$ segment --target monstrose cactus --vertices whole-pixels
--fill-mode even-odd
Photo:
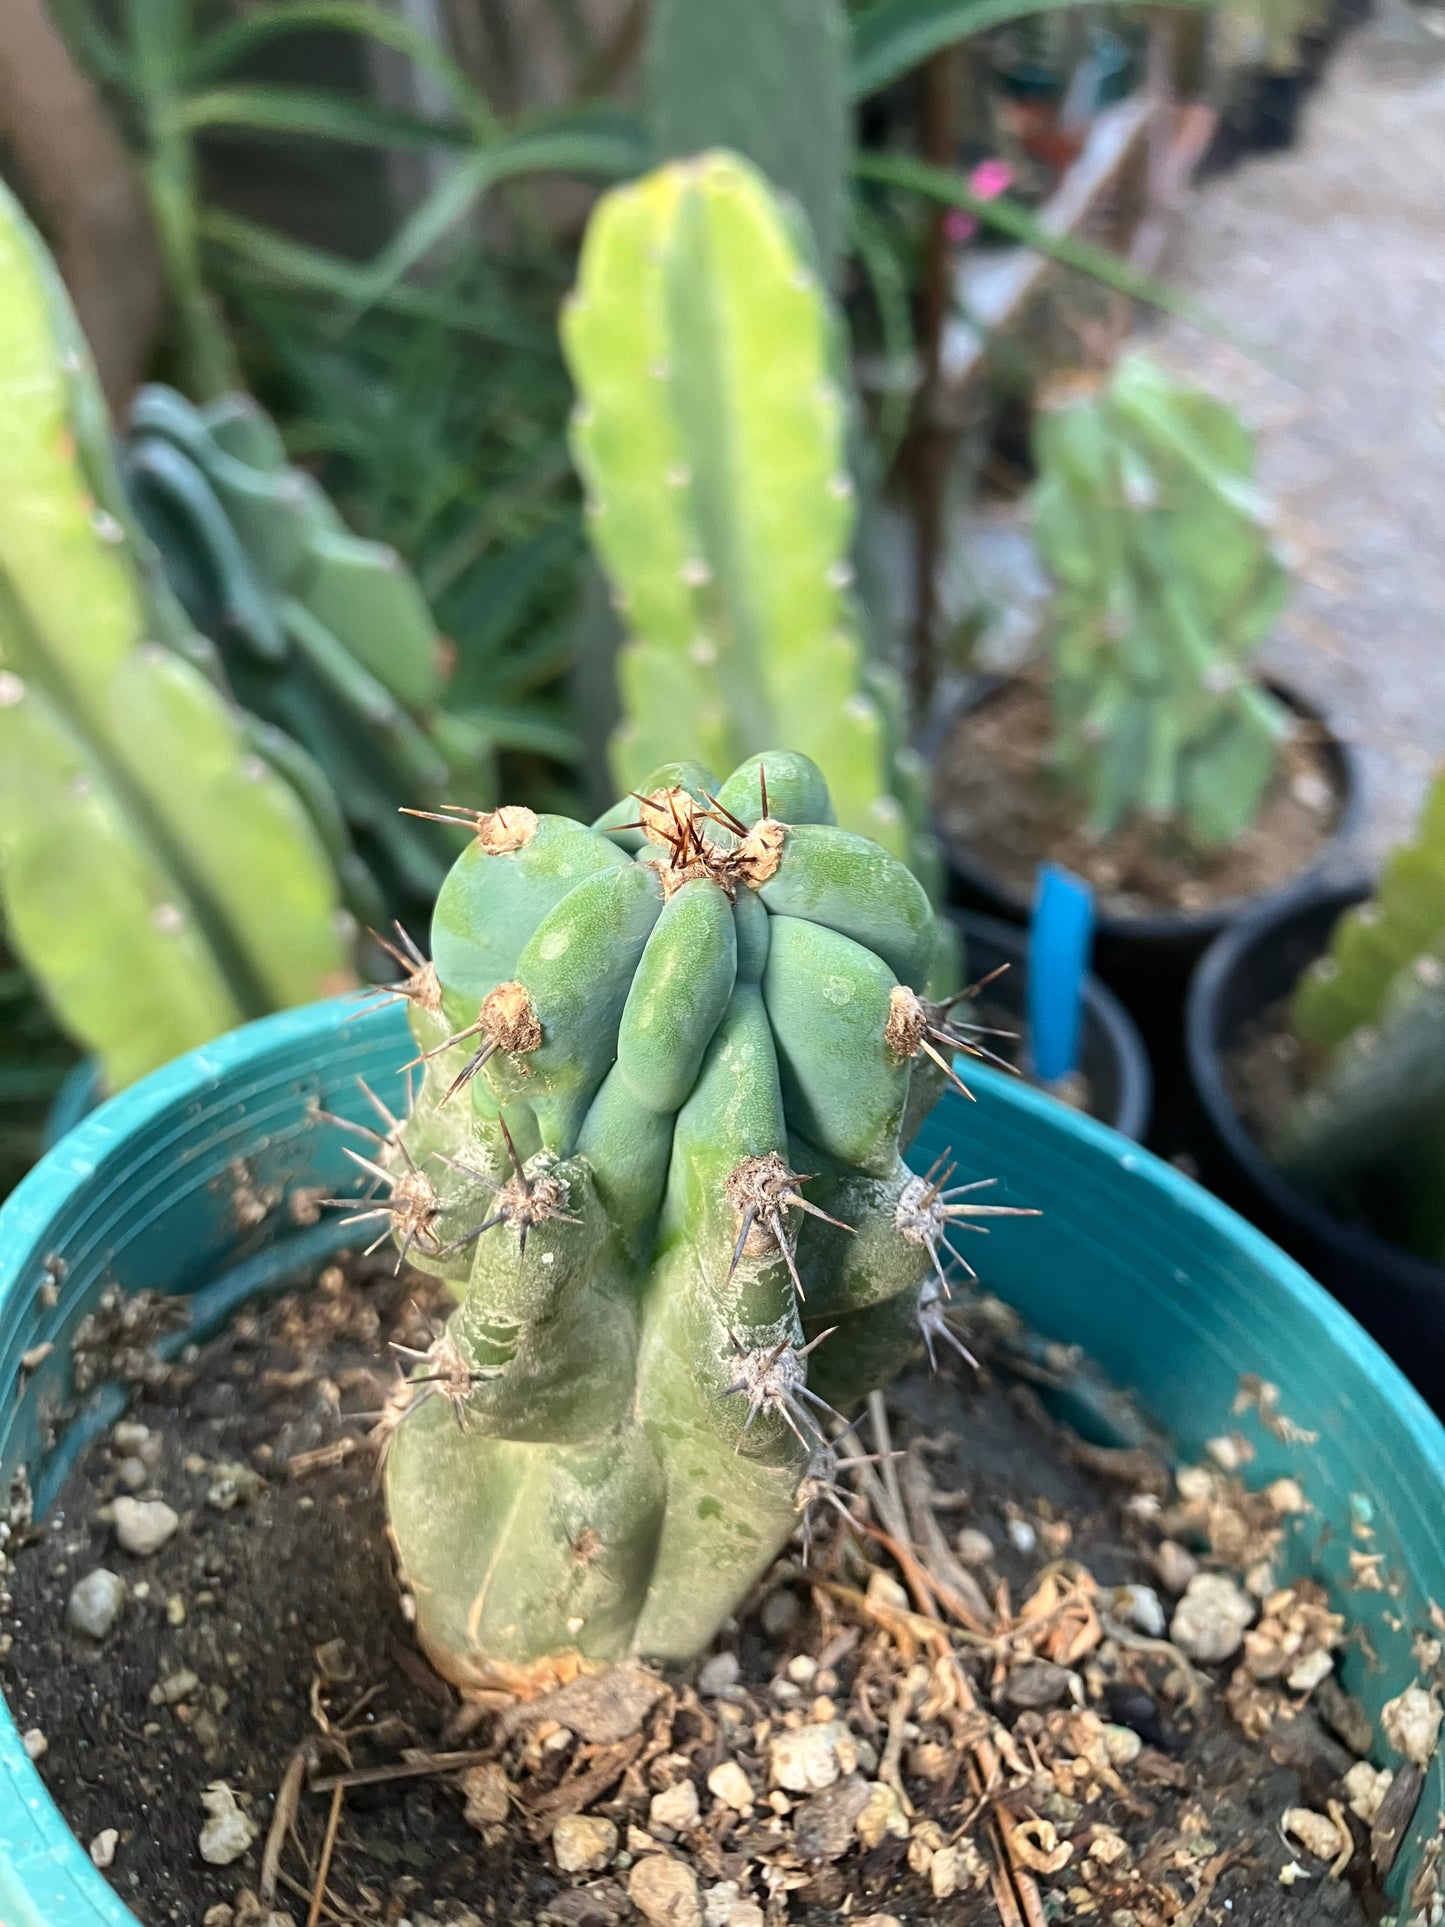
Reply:
[[[1177,385],[1142,354],[1121,360],[1105,388],[1066,391],[1040,413],[1035,434],[1039,479],[1031,502],[1034,539],[1057,586],[1045,629],[1056,768],[1087,799],[1089,824],[1101,835],[1138,816],[1178,828],[1202,848],[1231,844],[1251,823],[1260,807],[1291,722],[1288,711],[1251,677],[1247,660],[1275,626],[1288,593],[1288,577],[1273,547],[1263,505],[1252,484],[1253,452],[1249,435],[1231,410],[1201,392]]]
[[[899,1154],[967,1040],[923,993],[940,936],[926,894],[908,869],[876,844],[835,826],[823,777],[807,757],[779,751],[744,763],[722,786],[696,764],[670,764],[593,826],[516,807],[481,815],[435,906],[432,956],[399,984],[426,1070],[408,1121],[383,1135],[370,1169],[389,1189],[352,1209],[389,1221],[407,1257],[452,1282],[459,1306],[397,1399],[385,1465],[390,1518],[422,1640],[437,1667],[462,1684],[535,1680],[624,1653],[687,1656],[706,1643],[854,1448],[829,1430],[829,1414],[890,1376],[924,1332],[931,1348],[944,1336],[946,1240],[952,1228],[1008,1208],[950,1188],[947,1171],[914,1176]]]
[[[348,943],[326,854],[296,796],[250,750],[239,715],[207,677],[208,658],[135,535],[112,458],[104,403],[73,313],[44,245],[0,186],[0,876],[7,941],[39,983],[68,1031],[99,1057],[107,1082],[116,1087],[248,1018],[337,990],[350,980]]]
[[[1291,1014],[1295,1031],[1321,1065],[1313,1089],[1297,1109],[1274,1148],[1281,1164],[1337,1207],[1354,1208],[1395,1241],[1437,1262],[1445,1262],[1445,777],[1441,772],[1430,789],[1414,841],[1390,853],[1373,897],[1340,917],[1327,952],[1305,973],[1294,994]]]
[[[741,159],[720,151],[669,165],[602,198],[588,225],[577,288],[563,313],[563,344],[579,396],[572,432],[573,455],[586,490],[589,533],[608,574],[627,636],[618,661],[624,719],[612,746],[614,776],[629,788],[669,754],[729,768],[745,756],[785,745],[809,754],[823,770],[842,826],[874,838],[913,867],[936,895],[938,855],[926,830],[926,771],[905,740],[901,687],[891,667],[867,658],[850,592],[855,493],[847,458],[847,412],[833,311],[809,253],[805,224],[790,221],[763,176]]]

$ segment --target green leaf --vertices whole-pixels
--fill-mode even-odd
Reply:
[[[258,84],[217,88],[190,96],[177,109],[173,124],[177,131],[192,133],[205,128],[224,128],[243,133],[281,134],[367,146],[410,147],[457,143],[466,137],[464,129],[332,90]]]
[[[93,76],[123,89],[130,89],[134,83],[134,64],[126,49],[100,22],[90,0],[50,0],[50,8],[62,32],[83,65]]]
[[[977,219],[1059,263],[1129,297],[1147,303],[1228,339],[1228,331],[1199,305],[1104,249],[1048,230],[1036,215],[1004,197],[992,200],[980,196],[957,174],[918,161],[863,152],[854,157],[854,176],[860,181],[913,193],[973,214]]]
[[[372,38],[406,55],[412,64],[442,83],[458,113],[480,137],[494,134],[498,124],[489,103],[438,43],[401,16],[361,0],[288,0],[288,4],[263,4],[211,34],[193,50],[184,67],[184,78],[189,85],[216,80],[233,69],[239,62],[283,36],[300,31],[343,31]]]
[[[1078,0],[877,0],[854,17],[850,96],[856,101],[882,90],[941,49],[1001,25],[1044,12],[1075,6]],[[1182,6],[1211,6],[1215,0],[1178,0]]]
[[[644,125],[634,117],[609,110],[568,114],[518,128],[467,155],[417,208],[368,270],[368,283],[351,316],[353,320],[388,294],[432,248],[448,234],[491,188],[502,182],[537,173],[564,173],[612,179],[630,177],[648,165],[649,141]]]
[[[354,262],[311,247],[235,215],[213,209],[202,215],[200,230],[203,240],[232,254],[256,274],[348,305],[366,297],[368,270]],[[536,346],[536,323],[502,303],[452,298],[439,291],[404,284],[390,291],[377,305],[397,314],[524,350]]]

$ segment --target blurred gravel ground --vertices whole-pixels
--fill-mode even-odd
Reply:
[[[1260,353],[1259,361],[1171,319],[1151,331],[1151,346],[1169,365],[1235,404],[1259,436],[1262,481],[1281,509],[1282,533],[1301,581],[1282,630],[1268,648],[1266,664],[1321,703],[1363,753],[1369,810],[1365,849],[1372,858],[1410,829],[1427,776],[1445,754],[1445,40],[1393,5],[1338,51],[1321,86],[1306,105],[1299,144],[1285,155],[1254,158],[1201,186],[1187,211],[1162,274],[1195,294]]]

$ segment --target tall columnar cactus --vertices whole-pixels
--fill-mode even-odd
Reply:
[[[0,871],[7,939],[45,989],[69,1032],[99,1055],[108,1082],[118,1086],[252,1015],[319,996],[349,982],[346,942],[327,858],[293,793],[248,751],[236,716],[182,649],[189,626],[132,541],[94,371],[49,256],[13,201],[0,187]]]
[[[1275,1148],[1282,1165],[1337,1204],[1349,1198],[1389,1236],[1439,1262],[1445,1262],[1445,777],[1441,771],[1428,794],[1415,840],[1389,855],[1373,899],[1345,913],[1335,928],[1328,952],[1307,971],[1294,993],[1291,1015],[1296,1032],[1320,1063],[1314,1088],[1293,1115]]]
[[[385,1470],[391,1523],[427,1652],[457,1682],[534,1678],[629,1651],[681,1657],[703,1645],[831,1479],[847,1442],[829,1436],[828,1413],[886,1379],[919,1339],[946,1339],[944,1266],[950,1230],[1004,1209],[903,1164],[899,1143],[936,1094],[964,1037],[923,993],[938,936],[927,896],[908,869],[873,843],[834,826],[822,774],[805,756],[780,752],[746,762],[722,785],[695,764],[668,765],[594,827],[513,807],[481,816],[435,907],[432,959],[401,985],[426,1070],[411,1116],[370,1164],[389,1192],[353,1209],[389,1219],[407,1256],[452,1282],[460,1304],[400,1397]]]
[[[586,232],[578,285],[563,314],[563,344],[579,396],[571,433],[574,458],[586,489],[589,528],[629,634],[618,663],[625,716],[611,755],[618,784],[633,788],[663,757],[680,753],[719,768],[783,743],[806,752],[824,769],[841,825],[880,842],[934,885],[937,857],[922,828],[925,803],[921,767],[903,739],[901,694],[891,670],[866,660],[849,592],[855,503],[846,450],[846,403],[835,373],[834,314],[804,247],[762,175],[734,155],[715,153],[669,165],[602,198]]]
[[[172,389],[149,386],[135,400],[121,469],[128,492],[192,621],[216,644],[227,681],[254,724],[253,745],[301,795],[332,852],[353,910],[368,923],[429,910],[456,850],[456,836],[402,807],[433,807],[449,795],[488,796],[493,778],[489,741],[481,727],[441,710],[448,652],[418,586],[394,550],[351,534],[318,484],[288,463],[276,426],[249,397],[231,393],[199,410]]]
[[[1041,412],[1035,433],[1040,478],[1032,499],[1033,528],[1042,559],[1057,583],[1046,630],[1056,767],[1087,800],[1090,827],[1104,835],[1137,816],[1176,826],[1203,848],[1230,844],[1249,826],[1259,810],[1290,724],[1288,712],[1251,677],[1247,660],[1276,624],[1288,593],[1288,577],[1272,545],[1266,511],[1252,484],[1253,453],[1249,435],[1232,411],[1201,392],[1178,386],[1142,354],[1121,361],[1107,386],[1082,395],[1076,390]]]

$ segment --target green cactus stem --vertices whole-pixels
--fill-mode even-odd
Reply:
[[[927,896],[907,868],[878,845],[835,826],[823,776],[806,757],[782,752],[744,764],[721,786],[697,764],[667,765],[593,827],[515,807],[468,818],[472,838],[436,904],[431,963],[410,951],[400,983],[378,994],[405,999],[425,1072],[411,1114],[364,1167],[390,1188],[351,1210],[392,1231],[409,1259],[451,1282],[458,1308],[394,1402],[385,1472],[391,1524],[425,1648],[459,1684],[534,1681],[632,1651],[677,1658],[703,1647],[833,1477],[836,1409],[889,1377],[919,1340],[959,1344],[946,1322],[948,1237],[1015,1208],[951,1183],[947,1169],[917,1177],[901,1159],[913,1099],[934,1097],[971,1035],[924,993],[936,935]]]
[[[133,534],[110,450],[106,417],[92,365],[53,265],[12,198],[0,187],[0,650],[0,882],[7,935],[72,1036],[99,1057],[108,1083],[117,1087],[245,1019],[342,988],[350,981],[347,939],[327,858],[293,792],[251,753],[238,717],[195,663],[206,657]]]
[[[1138,817],[1175,828],[1203,849],[1231,844],[1250,826],[1260,809],[1291,722],[1287,711],[1249,674],[1248,659],[1275,627],[1288,593],[1288,578],[1271,541],[1266,510],[1253,485],[1251,439],[1233,412],[1205,394],[1174,384],[1147,357],[1134,353],[1119,363],[1107,385],[1081,394],[1074,388],[1040,413],[1034,439],[1040,477],[1031,502],[1034,537],[1057,586],[1046,627],[1056,768],[1087,802],[1089,826],[1101,836]]]
[[[588,226],[577,287],[564,312],[561,337],[579,397],[571,431],[574,459],[586,490],[589,530],[629,636],[618,658],[624,720],[611,745],[617,783],[632,789],[664,758],[677,755],[720,768],[786,744],[806,753],[824,771],[841,826],[880,842],[936,888],[937,858],[922,817],[924,784],[903,733],[901,692],[891,668],[866,660],[850,590],[855,491],[847,460],[847,404],[836,371],[836,319],[806,248],[763,177],[741,158],[720,151],[669,165],[602,198]]]
[[[1292,1026],[1318,1065],[1313,1088],[1291,1117],[1273,1149],[1280,1163],[1305,1184],[1345,1211],[1354,1209],[1394,1240],[1438,1262],[1445,1262],[1445,867],[1445,777],[1442,770],[1431,785],[1414,839],[1390,852],[1373,897],[1340,916],[1327,951],[1303,974],[1292,999]]]

